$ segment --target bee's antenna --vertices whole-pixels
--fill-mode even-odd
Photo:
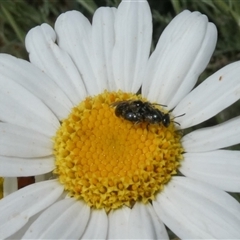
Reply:
[[[156,103],[152,103],[152,105],[158,105],[163,107],[167,107],[167,105],[160,104]]]
[[[171,121],[180,126],[181,126],[180,123],[179,123],[175,121]]]
[[[185,115],[186,113],[179,115],[173,118],[172,120],[176,119],[177,118]]]
[[[180,127],[180,124],[178,122],[174,121],[173,120],[177,118],[185,115],[186,113],[179,115],[171,119],[173,123],[174,122],[176,125],[177,123]]]

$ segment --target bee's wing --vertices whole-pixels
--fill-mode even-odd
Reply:
[[[113,107],[119,106],[122,106],[130,104],[130,103],[134,101],[132,100],[125,100],[121,101],[117,101],[109,105]]]
[[[125,101],[116,101],[118,102],[114,102],[110,104],[110,106],[115,107],[122,103],[123,102]]]

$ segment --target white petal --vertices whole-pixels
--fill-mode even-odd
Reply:
[[[50,207],[42,213],[38,219],[32,224],[23,237],[23,239],[79,239],[81,236],[87,224],[89,217],[90,213],[90,209],[84,202],[78,201],[72,198],[67,198],[69,199],[64,199],[57,202]]]
[[[172,92],[171,98],[169,104],[168,102],[168,106],[171,110],[174,107],[189,93],[196,83],[200,75],[205,69],[210,60],[216,46],[217,38],[217,29],[215,25],[211,23],[208,23],[203,42],[191,66],[186,75],[180,84],[180,85],[176,90],[175,92]]]
[[[37,218],[41,215],[43,211],[46,211],[44,210],[41,211],[29,218],[28,222],[20,229],[12,235],[7,238],[7,240],[13,240],[13,239],[17,240],[22,239],[26,232],[33,223],[34,222],[35,222]],[[61,196],[65,195],[65,193],[63,194],[59,197],[57,201],[64,198]]]
[[[226,147],[234,145],[240,143],[240,117],[237,117],[230,120],[212,127],[203,128],[192,132],[186,135],[182,138],[182,143],[185,150],[185,152],[204,152]]]
[[[3,196],[5,197],[10,194],[18,190],[18,181],[16,177],[4,177],[3,188]],[[2,174],[1,176],[3,176]]]
[[[143,78],[143,72],[147,63],[149,57],[152,34],[152,18],[148,2],[144,0],[140,1],[134,1],[124,0],[120,4],[116,13],[115,30],[115,43],[113,53],[113,63],[114,77],[118,88],[125,91],[137,92],[142,84]]]
[[[51,137],[59,126],[59,122],[56,117],[43,102],[23,87],[17,83],[8,78],[2,77],[0,80],[0,119],[5,122],[7,122],[21,126],[38,131],[47,135]]]
[[[15,125],[0,122],[0,152],[1,156],[18,157],[40,157],[52,155],[53,149],[51,139],[45,135],[42,134],[33,130],[22,127]]]
[[[183,177],[174,177],[161,193],[157,196],[157,200],[152,203],[156,211],[161,217],[162,221],[181,239],[240,239],[240,204],[235,199],[225,192],[207,184],[191,179]]]
[[[63,187],[59,184],[58,184],[57,180],[51,180],[43,182],[32,184],[17,191],[0,200],[0,239],[3,239],[13,234],[27,223],[29,218],[30,217],[49,206],[57,200],[63,191]]]
[[[129,217],[131,210],[127,207],[123,207],[116,210],[112,210],[108,215],[108,232],[107,239],[123,239],[128,238],[127,233]]]
[[[75,106],[86,97],[86,90],[79,73],[76,67],[68,54],[63,50],[58,47],[55,43],[56,39],[56,35],[54,31],[50,26],[46,24],[41,25],[30,30],[26,37],[26,47],[29,54],[30,61],[51,77],[66,94]]]
[[[223,190],[230,192],[240,192],[240,151],[220,150],[216,151],[202,153],[185,153],[184,158],[179,169],[185,176],[205,182],[215,186]]]
[[[91,212],[90,218],[84,233],[81,238],[82,239],[106,239],[108,227],[108,219],[105,210],[96,210],[92,209]]]
[[[36,214],[29,218],[28,222],[20,229],[16,232],[7,238],[5,239],[8,240],[17,240],[22,239],[23,236],[27,230],[32,224],[39,216],[42,212],[41,210],[40,212]]]
[[[49,157],[30,159],[31,158],[26,159],[20,158],[15,158],[0,156],[0,176],[12,177],[29,176],[33,176],[50,172],[51,171],[55,168],[54,159],[53,157]]]
[[[60,15],[57,20],[55,24],[55,30],[57,34],[57,41],[59,46],[69,54],[79,71],[84,82],[86,88],[89,95],[95,95],[100,93],[100,86],[97,85],[97,80],[93,70],[97,68],[94,64],[93,53],[92,48],[91,27],[90,23],[86,17],[79,12],[75,11],[70,11]]]
[[[180,102],[173,112],[175,116],[185,113],[183,117],[179,118],[179,124],[181,124],[181,128],[185,128],[193,126],[206,120],[210,118],[229,106],[235,102],[240,98],[240,82],[239,78],[240,72],[240,61],[230,64],[216,72],[197,87]]]
[[[169,239],[168,235],[166,231],[165,227],[156,214],[151,204],[145,204],[139,203],[137,202],[131,211],[128,224],[128,234],[127,238],[130,239]]]
[[[197,12],[192,13],[186,10],[185,10],[174,18],[164,31],[161,36],[155,50],[150,57],[142,89],[144,94],[148,99],[168,106],[168,109],[172,109],[193,87],[202,71],[204,70],[208,63],[216,45],[217,33],[216,28],[212,23],[208,23],[207,17]]]
[[[13,80],[14,82],[18,83],[44,102],[56,115],[60,119],[66,118],[70,111],[73,106],[71,102],[53,80],[40,70],[30,63],[24,60],[16,58],[10,55],[4,54],[0,54],[0,78],[4,78]]]
[[[112,52],[114,44],[115,39],[114,32],[114,27],[115,15],[116,9],[114,8],[102,7],[97,9],[93,16],[92,29],[92,35],[93,51],[95,60],[96,68],[96,74],[97,80],[101,90],[102,91],[106,89],[111,90],[116,90],[116,84],[114,81],[113,73],[112,56]]]

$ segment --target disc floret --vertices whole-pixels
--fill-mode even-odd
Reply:
[[[88,97],[84,101],[74,108],[68,118],[63,121],[54,139],[54,152],[56,159],[56,168],[54,172],[58,175],[58,179],[70,196],[78,199],[82,199],[91,207],[98,209],[105,208],[107,211],[118,208],[124,205],[131,207],[137,200],[146,203],[154,199],[156,194],[163,189],[164,185],[168,182],[179,166],[183,150],[180,143],[181,136],[175,128],[173,123],[166,127],[161,124],[155,124],[149,125],[143,122],[135,124],[115,115],[114,108],[112,104],[117,101],[123,101],[131,99],[146,101],[139,95],[135,95],[130,93],[116,92],[106,92],[94,97]]]

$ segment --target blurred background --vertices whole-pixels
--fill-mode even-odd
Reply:
[[[218,33],[218,40],[216,49],[207,68],[200,77],[197,85],[207,77],[224,66],[240,59],[240,0],[148,0],[153,16],[153,35],[152,50],[154,49],[159,37],[166,26],[176,15],[185,9],[193,11],[199,11],[208,16],[209,20],[217,25]],[[29,59],[24,44],[24,40],[27,32],[35,26],[43,23],[47,23],[53,26],[58,15],[69,10],[76,10],[80,11],[91,21],[93,13],[98,7],[103,6],[117,7],[121,0],[29,0],[0,0],[0,52],[10,54],[23,59]],[[185,133],[201,127],[206,127],[214,125],[240,115],[240,100],[220,113],[216,116],[201,124],[185,131]],[[231,193],[234,197],[240,201],[240,194]],[[240,144],[230,148],[240,150]],[[170,238],[176,238],[173,234]]]

